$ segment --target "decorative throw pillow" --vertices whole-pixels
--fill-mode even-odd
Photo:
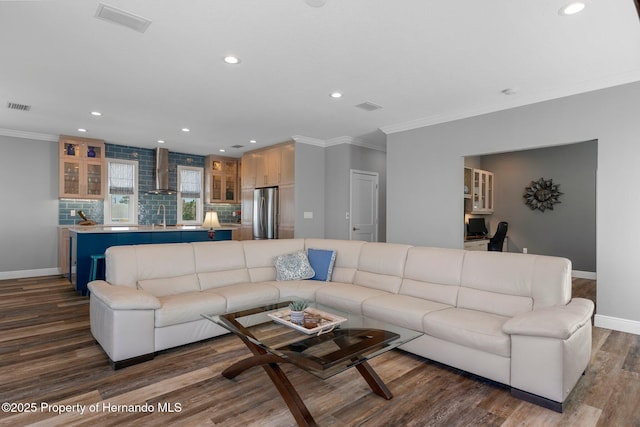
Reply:
[[[315,272],[309,263],[307,256],[303,250],[289,254],[276,256],[274,259],[274,263],[276,270],[276,280],[280,281],[295,280],[301,280],[308,279],[314,276]]]
[[[311,266],[315,272],[315,275],[311,278],[312,280],[327,281],[331,280],[334,265],[336,256],[336,250],[331,250],[317,249],[309,248],[307,252],[308,259]]]

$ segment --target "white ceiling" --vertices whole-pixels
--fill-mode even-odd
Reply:
[[[107,4],[152,20],[145,34],[95,18],[98,0],[57,1],[0,1],[0,134],[40,137],[67,134],[104,139],[111,143],[152,148],[162,138],[170,150],[196,154],[218,154],[220,147],[234,157],[247,150],[293,138],[323,144],[346,142],[384,146],[387,133],[537,102],[640,80],[640,23],[633,0],[588,0],[586,10],[575,16],[560,16],[557,11],[569,0],[327,0],[324,7],[311,7],[302,0],[106,0]],[[353,107],[368,100],[385,108],[370,112]],[[29,112],[7,109],[8,101],[32,106]],[[239,57],[242,63],[230,66],[221,60],[230,53]],[[342,99],[333,99],[328,95],[335,90],[345,93]],[[507,87],[518,90],[513,96],[501,93]],[[89,115],[94,109],[103,113],[100,118]],[[81,135],[76,128],[86,128],[88,132]]]

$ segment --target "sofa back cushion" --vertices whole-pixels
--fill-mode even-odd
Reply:
[[[411,247],[408,252],[404,272],[404,276],[399,293],[406,295],[455,306],[457,302],[458,291],[460,284],[465,251],[458,249],[450,249],[427,247]]]
[[[304,239],[275,239],[273,240],[254,240],[240,241],[243,246],[246,264],[251,282],[274,281],[276,278],[276,272],[274,264],[274,258],[279,255],[283,255],[304,250]]]
[[[336,257],[334,263],[331,281],[345,283],[353,283],[355,273],[358,267],[358,262],[360,255],[361,248],[366,242],[362,241],[336,240],[330,239],[319,239],[307,238],[305,241],[305,249],[313,248],[317,249],[336,250]]]
[[[198,278],[196,274],[188,274],[188,275],[140,280],[138,282],[138,288],[144,290],[157,297],[161,297],[165,296],[174,295],[191,292],[198,292],[200,289]]]
[[[248,270],[246,266],[244,250],[242,243],[235,241],[214,241],[212,242],[198,242],[192,243],[194,251],[196,269],[201,289],[203,290],[240,283],[245,283],[250,282]]]
[[[115,246],[107,248],[105,252],[105,278],[107,282],[113,285],[136,288],[138,279],[137,272],[136,246],[131,245],[129,246]]]
[[[512,316],[536,308],[567,304],[571,295],[571,262],[565,258],[509,253],[502,253],[475,251],[466,251],[461,280],[461,287],[458,298],[458,307],[474,309],[507,316]]]
[[[169,244],[152,244],[119,246],[111,247],[106,250],[106,280],[113,285],[127,286],[135,288],[140,280],[176,277],[195,274],[195,265],[193,247],[187,243],[173,243]]]
[[[411,246],[402,244],[384,243],[379,243],[366,243],[362,246],[358,263],[358,269],[355,273],[353,283],[365,287],[386,291],[392,293],[398,293],[401,283],[408,250]]]

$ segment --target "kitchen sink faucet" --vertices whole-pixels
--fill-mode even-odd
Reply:
[[[160,225],[164,228],[166,228],[166,208],[164,204],[160,204],[157,213],[158,216],[160,213],[161,207],[163,212],[163,217],[162,221]]]

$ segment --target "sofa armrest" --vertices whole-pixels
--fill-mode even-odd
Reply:
[[[103,280],[97,280],[89,283],[88,286],[90,291],[93,296],[103,301],[105,305],[114,310],[136,310],[157,309],[162,306],[158,298],[143,290],[131,288],[123,286],[114,286]]]
[[[586,323],[591,321],[591,317],[594,309],[594,304],[591,300],[580,298],[574,298],[566,306],[554,306],[535,310],[515,316],[507,321],[503,326],[503,332],[510,335],[518,335],[544,337],[556,338],[564,340],[569,338]]]

